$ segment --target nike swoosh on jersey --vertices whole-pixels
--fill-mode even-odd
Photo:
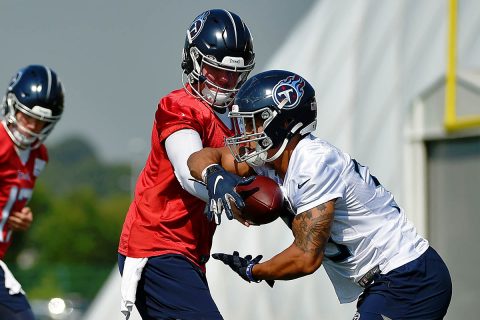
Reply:
[[[224,178],[221,176],[217,176],[217,177],[214,183],[213,193],[216,193],[216,190],[217,184],[220,183],[218,182]]]
[[[298,189],[302,188],[309,180],[310,182],[310,179],[305,180],[303,183],[299,184],[301,183],[298,184]]]

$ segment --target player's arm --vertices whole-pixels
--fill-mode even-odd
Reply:
[[[334,213],[335,200],[332,200],[304,212],[296,216],[292,224],[292,228],[294,239],[292,245],[271,259],[263,263],[255,265],[252,270],[253,277],[258,280],[286,280],[298,278],[313,273],[320,267],[323,260],[325,247],[330,235],[331,226],[333,221]]]
[[[204,148],[191,154],[188,160],[187,164],[190,170],[190,174],[196,179],[203,180],[202,174],[204,174],[205,169],[213,164],[219,164],[226,170],[239,176],[246,176],[251,175],[255,172],[244,162],[240,163],[236,162],[228,147],[222,147],[220,148]]]
[[[191,154],[202,149],[203,147],[199,133],[192,129],[183,129],[173,133],[165,139],[165,146],[168,157],[174,169],[174,173],[177,179],[184,190],[206,202],[208,201],[208,194],[205,186],[192,180],[189,169],[187,165],[187,160]]]
[[[234,218],[233,209],[235,207],[241,210],[245,204],[241,196],[237,193],[235,188],[240,185],[245,185],[251,183],[254,178],[252,175],[253,170],[245,163],[236,163],[228,148],[225,147],[221,148],[204,148],[190,155],[187,164],[193,177],[204,182],[208,191],[209,203],[207,217],[211,219],[215,218],[217,224],[220,224],[222,213],[224,213],[230,221]],[[249,225],[240,219],[238,220],[248,226]]]
[[[273,280],[289,280],[298,278],[313,273],[321,266],[324,256],[324,252],[326,244],[330,235],[331,227],[333,221],[335,200],[331,200],[327,202],[297,215],[293,221],[292,226],[294,237],[293,243],[286,249],[269,260],[262,263],[257,263],[259,259],[252,263],[251,259],[238,258],[238,252],[233,255],[221,254],[214,254],[213,257],[222,261],[229,266],[243,278],[248,281]]]

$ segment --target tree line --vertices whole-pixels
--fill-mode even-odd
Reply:
[[[118,242],[122,223],[130,202],[130,183],[131,169],[128,164],[108,164],[101,161],[89,142],[79,137],[71,137],[49,147],[49,163],[37,182],[30,205],[34,213],[34,220],[29,231],[15,233],[12,245],[5,258],[9,266],[31,299],[46,299],[57,296],[74,296],[88,300],[93,298],[116,263]]]

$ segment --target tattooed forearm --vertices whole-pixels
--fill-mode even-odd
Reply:
[[[333,220],[333,209],[334,203],[330,202],[327,202],[296,216],[292,225],[292,228],[295,239],[294,244],[304,252],[320,253],[323,252],[324,248],[330,233],[330,227]]]

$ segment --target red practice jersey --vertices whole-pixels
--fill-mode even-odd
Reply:
[[[133,201],[130,206],[124,223],[119,245],[119,253],[131,257],[148,257],[171,253],[182,254],[203,269],[210,252],[213,236],[216,226],[214,222],[207,219],[204,213],[206,203],[184,190],[174,175],[174,170],[168,158],[164,143],[166,138],[171,134],[182,129],[193,129],[200,135],[204,147],[224,147],[224,137],[233,133],[213,112],[210,108],[181,89],[172,92],[160,100],[156,114],[152,133],[151,150],[145,166],[140,175],[137,182]]]
[[[0,125],[0,207],[1,211],[0,224],[0,259],[2,259],[11,243],[12,232],[7,225],[8,218],[13,211],[21,211],[23,207],[27,204],[31,197],[36,180],[48,161],[47,150],[43,144],[38,148],[31,150],[27,162],[23,163],[16,150],[15,146],[3,125]]]

